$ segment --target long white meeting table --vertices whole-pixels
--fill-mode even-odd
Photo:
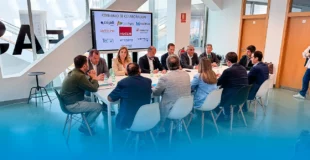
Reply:
[[[107,80],[109,81],[100,81],[99,84],[100,86],[97,92],[93,93],[98,99],[107,105],[107,111],[108,127],[109,151],[111,152],[113,151],[112,134],[112,126],[111,111],[111,107],[112,105],[116,105],[120,102],[109,102],[107,98],[108,96],[113,90],[116,86],[119,81],[127,77],[128,76],[115,76],[115,80],[113,83],[111,77]],[[156,74],[155,74],[152,76],[152,78],[150,74],[140,74],[144,77],[150,78],[152,81],[152,85],[157,84],[158,81],[161,76],[164,76],[160,73]],[[214,66],[213,71],[218,74],[222,74],[223,71],[229,67],[225,66],[222,66],[220,67],[215,67]],[[184,69],[182,70],[186,70],[191,72],[187,72],[190,76],[190,80],[192,80],[194,76],[195,75],[199,72],[198,71],[197,69]],[[114,85],[103,86],[103,85],[107,83],[113,84]]]

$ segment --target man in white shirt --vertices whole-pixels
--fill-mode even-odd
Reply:
[[[305,58],[306,59],[305,66],[307,69],[305,73],[303,78],[302,89],[299,93],[293,96],[294,98],[305,99],[306,94],[309,87],[310,75],[310,59],[309,61],[310,55],[310,45],[302,54],[303,58]]]
[[[156,52],[156,48],[154,46],[150,46],[146,55],[139,58],[139,65],[141,69],[141,73],[150,73],[151,71],[155,74],[157,74],[160,70],[164,75],[166,72],[166,71],[162,66],[158,58],[158,57],[155,56]]]
[[[195,53],[195,49],[194,46],[190,45],[187,48],[187,52],[181,55],[181,62],[182,68],[195,69],[199,68],[198,67],[199,61],[197,53]]]

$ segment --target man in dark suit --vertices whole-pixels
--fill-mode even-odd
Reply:
[[[181,62],[182,68],[195,69],[199,68],[198,67],[199,61],[197,53],[195,53],[195,50],[193,46],[191,45],[190,44],[187,48],[187,52],[183,53],[181,56]]]
[[[148,48],[148,53],[146,55],[139,58],[139,64],[142,73],[150,73],[152,70],[154,74],[159,73],[157,72],[162,71],[163,75],[164,73],[165,75],[166,71],[162,66],[158,58],[159,57],[155,57],[156,52],[156,48],[153,46],[152,46]]]
[[[249,93],[249,95],[248,100],[252,100],[254,99],[256,94],[260,87],[269,77],[269,73],[268,66],[264,63],[262,61],[263,55],[261,51],[255,51],[253,55],[252,53],[252,57],[251,60],[254,65],[251,69],[248,75],[249,84],[252,84],[252,87]]]
[[[229,68],[225,70],[224,71],[218,80],[218,81],[217,85],[222,87],[223,89],[220,106],[224,107],[224,111],[225,117],[229,118],[230,112],[230,106],[229,101],[232,96],[233,95],[241,88],[244,86],[248,85],[248,77],[246,69],[244,67],[237,63],[238,57],[237,59],[237,54],[234,52],[228,52],[226,56],[226,61],[227,65]]]
[[[130,128],[133,122],[135,116],[137,112],[142,105],[149,104],[151,99],[152,89],[151,90],[152,85],[152,81],[150,79],[140,76],[140,70],[138,64],[134,63],[130,63],[127,67],[127,69],[128,77],[123,79],[119,81],[115,89],[109,94],[108,99],[109,101],[113,102],[119,100],[120,100],[120,105],[119,112],[116,118],[116,127],[120,129],[123,129]]]
[[[247,69],[245,70],[250,70],[252,68],[253,64],[251,61],[251,57],[254,52],[256,51],[256,47],[253,45],[251,45],[247,47],[246,55],[243,55],[239,62],[239,64],[245,67]]]
[[[99,51],[95,49],[93,49],[89,51],[88,61],[89,69],[89,70],[93,70],[95,71],[97,76],[98,76],[98,80],[103,81],[105,76],[109,77],[109,72],[105,59],[101,58],[100,55]]]
[[[199,57],[199,59],[204,58],[202,57],[207,57],[211,62],[213,67],[217,67],[220,63],[220,62],[215,53],[212,52],[213,49],[212,44],[207,44],[205,47],[206,51],[202,53]]]
[[[175,45],[173,43],[169,43],[167,47],[168,52],[161,56],[161,63],[164,69],[168,70],[167,66],[166,61],[169,55],[173,55],[175,51]]]

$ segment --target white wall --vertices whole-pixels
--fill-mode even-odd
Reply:
[[[264,57],[264,61],[270,62],[274,63],[274,75],[278,74],[277,73],[278,66],[280,55],[281,46],[283,34],[284,25],[285,21],[286,5],[288,0],[272,0],[271,3],[270,9],[268,26],[267,33],[265,49]],[[275,77],[274,80],[276,79]]]
[[[208,20],[207,33],[207,43],[211,43],[213,46],[215,54],[216,53],[221,55],[225,55],[227,53],[231,51],[237,52],[238,46],[239,27],[240,21],[240,17],[242,0],[223,0],[222,3],[222,10],[217,10],[215,11],[209,10]]]
[[[214,51],[219,54],[224,55],[230,51],[238,52],[238,44],[240,21],[240,16],[241,10],[242,0],[223,0],[223,9],[218,11],[209,11],[208,32],[207,39],[207,43],[213,44]],[[266,45],[264,53],[264,61],[270,62],[274,63],[274,69],[275,75],[277,74],[278,64],[280,56],[280,51],[281,47],[283,30],[284,26],[285,16],[287,0],[272,0],[271,2],[267,33],[266,40]]]

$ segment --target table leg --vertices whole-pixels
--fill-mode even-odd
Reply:
[[[109,135],[108,134],[109,140],[109,152],[113,152],[112,136],[112,126],[111,111],[111,104],[107,104],[107,113],[108,117],[107,115],[108,123],[108,133]]]

